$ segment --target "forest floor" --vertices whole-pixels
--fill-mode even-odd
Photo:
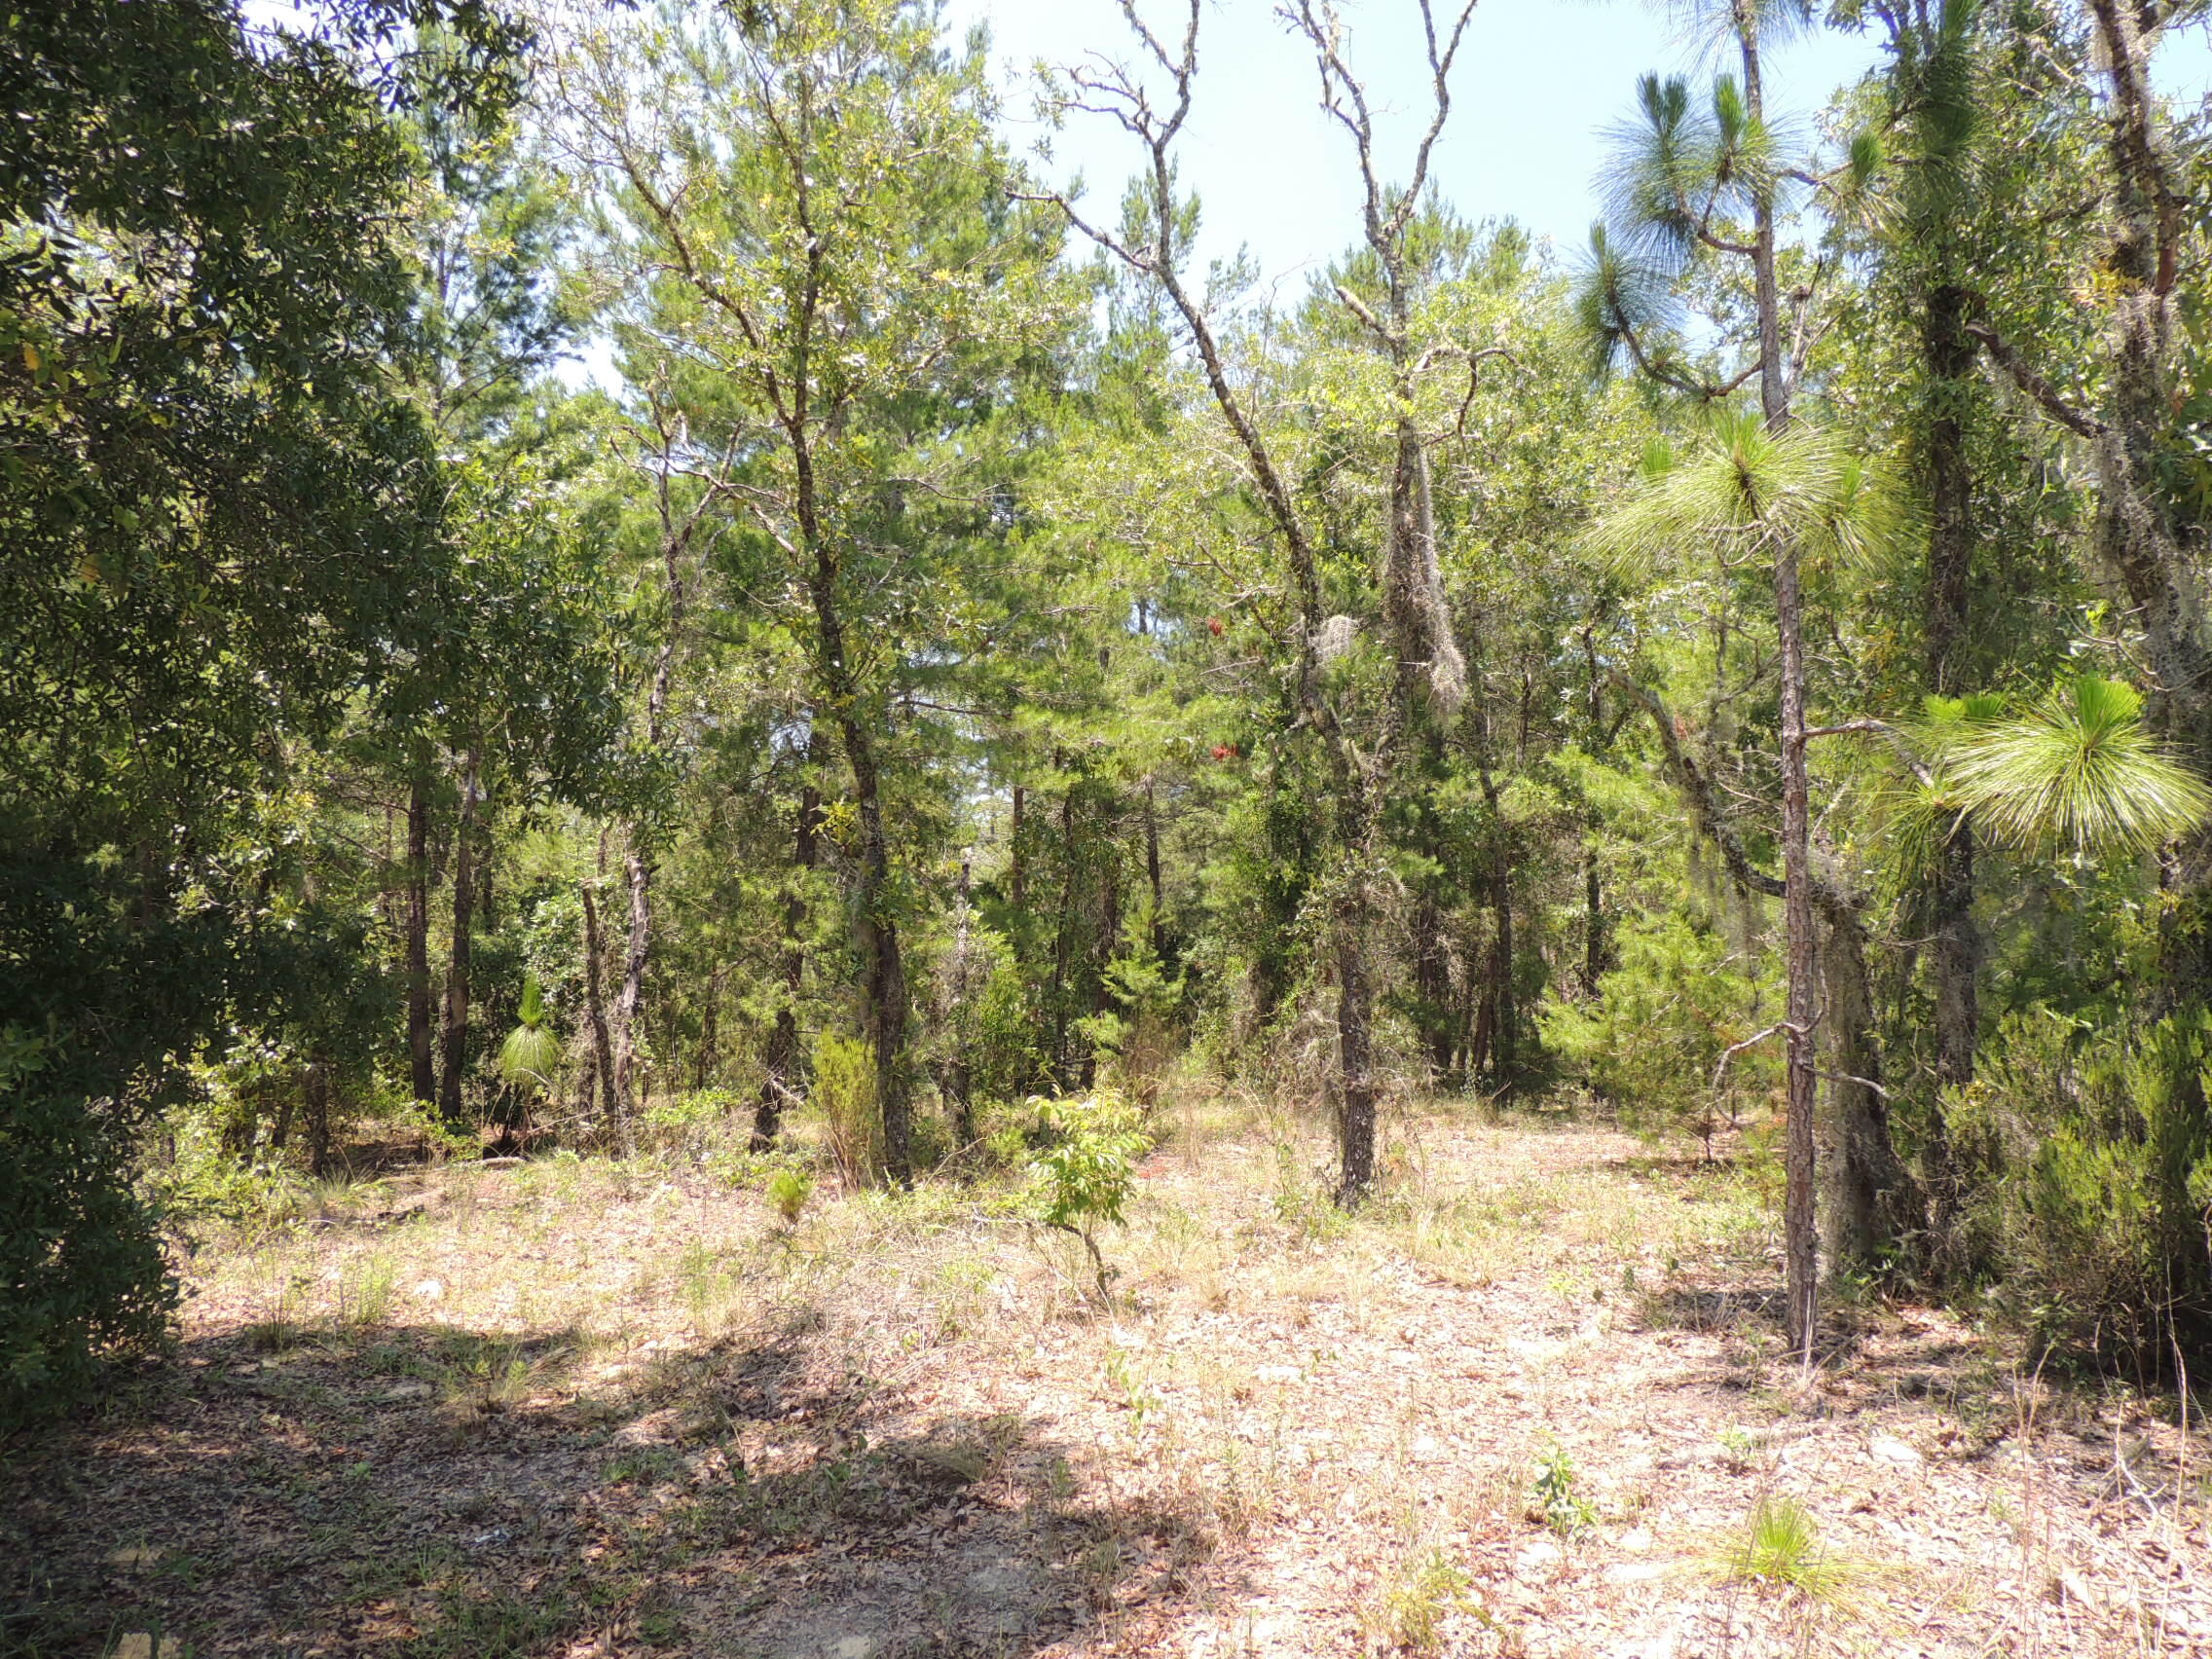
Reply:
[[[1457,1104],[1399,1117],[1382,1198],[1347,1224],[1316,1184],[1327,1152],[1310,1125],[1218,1095],[1176,1102],[1126,1226],[1106,1237],[1117,1305],[1093,1307],[1074,1252],[948,1182],[902,1198],[823,1194],[794,1228],[692,1154],[443,1167],[337,1190],[292,1227],[203,1247],[191,1265],[180,1349],[93,1418],[7,1447],[0,1474],[0,1653],[30,1655],[756,1656],[761,1659],[1413,1653],[1691,1659],[1695,1656],[2212,1653],[2211,1444],[2177,1429],[2173,1395],[2026,1371],[2013,1345],[1939,1310],[1864,1299],[1837,1313],[1811,1382],[1780,1350],[1775,1236],[1752,1176],[1540,1113],[1495,1119]]]

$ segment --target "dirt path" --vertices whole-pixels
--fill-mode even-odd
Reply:
[[[1113,1313],[1084,1304],[1075,1262],[991,1203],[953,1190],[828,1200],[786,1232],[712,1145],[618,1167],[566,1159],[363,1191],[317,1223],[200,1258],[181,1353],[103,1418],[11,1449],[0,1482],[0,1655],[111,1654],[134,1632],[209,1655],[756,1655],[765,1659],[1401,1652],[1602,1656],[2212,1653],[2202,1442],[2185,1447],[2169,1400],[2023,1376],[2006,1346],[1935,1310],[1865,1305],[1838,1320],[1832,1361],[1810,1386],[1780,1357],[1767,1209],[1745,1175],[1663,1161],[1610,1132],[1533,1121],[1486,1127],[1441,1113],[1401,1128],[1385,1198],[1349,1226],[1321,1198],[1318,1146],[1287,1122],[1194,1101],[1108,1254],[1123,1270]]]

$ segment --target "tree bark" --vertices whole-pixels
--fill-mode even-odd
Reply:
[[[641,1108],[638,1096],[637,1031],[651,937],[650,866],[640,843],[639,827],[633,823],[626,837],[624,860],[628,903],[628,928],[622,982],[614,1010],[612,1085],[625,1122],[633,1121]]]
[[[1824,1173],[1822,1241],[1830,1262],[1878,1268],[1900,1240],[1916,1230],[1916,1191],[1896,1153],[1890,1129],[1865,956],[1866,933],[1859,905],[1832,897],[1822,906],[1826,929],[1823,965],[1824,1012],[1828,1110],[1822,1117],[1820,1166]]]
[[[580,884],[585,939],[586,1010],[593,1042],[593,1069],[599,1082],[603,1116],[615,1132],[619,1149],[626,1158],[635,1152],[634,1126],[627,1109],[627,1099],[616,1088],[611,1040],[603,990],[603,938],[591,885],[587,882]]]
[[[1817,1224],[1816,1147],[1817,1070],[1815,1040],[1818,944],[1813,912],[1800,551],[1788,536],[1774,538],[1774,579],[1779,645],[1786,978],[1787,1092],[1785,1230],[1787,1326],[1791,1349],[1811,1363],[1820,1270]],[[1772,188],[1760,188],[1753,197],[1753,294],[1759,344],[1759,386],[1762,416],[1769,431],[1781,431],[1790,421],[1787,361],[1783,352]],[[1747,112],[1754,129],[1764,121],[1758,11],[1755,0],[1732,0],[1742,62]]]
[[[751,1146],[756,1153],[770,1150],[780,1132],[783,1109],[802,1097],[804,1069],[796,1009],[803,990],[806,966],[805,935],[808,917],[807,885],[818,861],[817,840],[821,805],[818,789],[810,781],[801,787],[794,832],[793,876],[785,903],[781,969],[783,994],[766,1048],[764,1080],[756,1099]]]
[[[1929,685],[1937,696],[1954,696],[1962,689],[1961,654],[1967,640],[1973,547],[1972,480],[1966,448],[1967,429],[1961,406],[1978,351],[1966,326],[1971,297],[1961,285],[1940,280],[1929,292],[1924,319],[1923,355],[1935,401],[1925,442],[1930,512],[1927,653]],[[1939,1089],[1959,1088],[1972,1080],[1979,1033],[1979,940],[1972,916],[1974,841],[1972,825],[1961,815],[1951,825],[1932,874],[1930,900],[1936,1049],[1935,1074]],[[1956,1230],[1961,1191],[1941,1095],[1930,1108],[1924,1163],[1930,1201],[1929,1228],[1936,1261],[1944,1260]]]
[[[429,812],[426,759],[419,756],[410,784],[407,817],[407,911],[405,940],[408,1037],[414,1098],[425,1107],[435,1107],[437,1097],[432,1040],[431,987],[428,958]]]
[[[305,1099],[305,1126],[309,1142],[311,1174],[319,1179],[328,1175],[331,1160],[331,1078],[328,1057],[318,1052],[311,1060],[303,1080]]]
[[[474,892],[473,864],[478,757],[473,750],[467,757],[456,829],[453,867],[452,940],[445,989],[441,1039],[443,1071],[439,1099],[440,1113],[449,1127],[459,1128],[462,1122],[462,1088],[464,1079],[469,1011]]]

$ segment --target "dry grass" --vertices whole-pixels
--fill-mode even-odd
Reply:
[[[1835,1361],[1808,1385],[1779,1356],[1769,1212],[1744,1174],[1663,1159],[1603,1128],[1441,1108],[1398,1124],[1383,1196],[1348,1223],[1324,1202],[1325,1148],[1308,1127],[1251,1102],[1183,1093],[1110,1258],[1123,1271],[1113,1310],[1093,1308],[1072,1244],[1008,1219],[987,1190],[934,1185],[906,1198],[822,1192],[788,1225],[759,1186],[733,1186],[688,1159],[550,1160],[355,1189],[296,1227],[201,1251],[181,1355],[111,1414],[14,1454],[0,1495],[8,1530],[0,1653],[103,1653],[127,1631],[177,1633],[199,1653],[608,1655],[656,1651],[800,1656],[1415,1653],[1639,1656],[2127,1654],[2210,1652],[2202,1447],[2185,1447],[2169,1401],[2025,1374],[2006,1346],[1933,1309],[1862,1306],[1832,1332]],[[1745,1556],[1755,1514],[1801,1517],[1815,1544]]]

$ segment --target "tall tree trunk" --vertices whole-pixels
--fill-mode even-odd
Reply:
[[[1486,965],[1484,994],[1486,1008],[1487,1051],[1494,1078],[1510,1079],[1519,1062],[1517,1044],[1518,1015],[1514,983],[1514,947],[1510,853],[1499,796],[1486,754],[1478,762],[1478,776],[1493,827],[1491,861],[1486,882],[1487,896],[1493,919],[1491,952]],[[1486,730],[1483,743],[1487,752],[1489,738]]]
[[[756,1104],[751,1149],[760,1153],[774,1146],[785,1107],[802,1097],[804,1066],[796,1010],[804,985],[806,963],[805,936],[808,918],[807,884],[817,864],[817,837],[821,808],[819,792],[811,781],[801,787],[794,835],[793,875],[784,909],[781,972],[783,995],[767,1044],[764,1078]]]
[[[626,1158],[635,1152],[634,1124],[627,1109],[627,1098],[616,1087],[612,1047],[603,989],[604,941],[591,883],[580,884],[585,939],[586,1010],[593,1042],[593,1068],[599,1081],[603,1118],[613,1128],[620,1151]]]
[[[640,843],[640,828],[634,822],[627,832],[624,858],[629,922],[621,986],[615,1006],[613,1024],[613,1085],[625,1121],[634,1119],[641,1108],[637,1060],[638,1022],[651,937],[651,914],[649,898],[650,866]]]
[[[1062,795],[1060,818],[1062,890],[1057,913],[1050,992],[1053,1025],[1052,1064],[1055,1078],[1064,1088],[1075,1078],[1071,1067],[1069,1004],[1078,866],[1075,833],[1077,786],[1072,778]]]
[[[1164,961],[1166,950],[1165,918],[1160,842],[1153,778],[1147,776],[1144,790],[1144,818],[1146,872],[1151,903],[1150,941],[1154,953]]]
[[[1582,992],[1586,999],[1596,999],[1608,962],[1609,932],[1604,907],[1600,849],[1602,824],[1594,807],[1589,811],[1586,829],[1590,838],[1584,854],[1584,948],[1580,978]],[[1591,628],[1585,627],[1581,636],[1588,667],[1587,709],[1592,756],[1602,760],[1609,746],[1604,724],[1601,676]]]
[[[959,870],[955,914],[955,940],[951,972],[954,993],[954,1023],[957,1030],[969,1006],[980,987],[976,981],[972,936],[974,916],[971,896],[971,866],[964,858]],[[943,1073],[945,1090],[953,1110],[953,1126],[956,1145],[964,1151],[977,1145],[979,1138],[974,1111],[972,1045],[956,1039]]]
[[[1823,964],[1828,1108],[1822,1121],[1823,1241],[1830,1263],[1878,1266],[1899,1241],[1917,1229],[1916,1192],[1895,1150],[1889,1123],[1865,956],[1866,936],[1861,908],[1828,883],[1822,885],[1826,935]]]
[[[437,1097],[432,1040],[431,986],[428,957],[429,811],[426,758],[419,756],[411,780],[407,817],[407,916],[406,920],[407,1025],[414,1098],[426,1107],[434,1107]]]
[[[1820,1267],[1817,1226],[1816,1149],[1817,1066],[1815,1054],[1818,943],[1813,910],[1800,552],[1792,539],[1775,537],[1774,575],[1779,645],[1786,978],[1787,1092],[1785,1231],[1787,1327],[1791,1348],[1811,1363]],[[1760,353],[1758,381],[1762,415],[1769,431],[1781,431],[1789,422],[1788,365],[1783,348],[1772,191],[1770,186],[1753,194],[1753,289]],[[1754,129],[1763,122],[1763,89],[1757,0],[1733,0],[1748,116]]]
[[[1024,854],[1025,788],[1015,784],[1012,789],[1009,839],[1009,896],[1011,906],[1018,918],[1026,913],[1026,875]]]
[[[718,966],[712,971],[703,1000],[700,1039],[694,1053],[692,1087],[695,1092],[706,1089],[715,1071],[719,1069],[719,1014],[727,974],[727,967]]]
[[[304,1077],[306,1129],[310,1150],[311,1173],[318,1179],[328,1175],[331,1160],[331,1068],[327,1056],[318,1051],[312,1057]]]
[[[464,1078],[469,1008],[474,889],[472,881],[478,757],[472,750],[465,765],[457,826],[453,872],[452,939],[443,1008],[442,1051],[443,1072],[439,1100],[441,1115],[449,1127],[459,1127],[462,1121],[462,1087]]]
[[[2191,200],[2177,173],[2151,82],[2144,14],[2119,0],[2087,0],[2111,85],[2110,147],[2117,233],[2109,264],[2116,283],[2109,352],[2108,418],[2096,439],[2100,494],[2098,540],[2137,608],[2160,689],[2156,710],[2167,736],[2200,771],[2212,770],[2212,630],[2207,629],[2203,574],[2183,545],[2186,518],[2168,482],[2165,439],[2174,423],[2172,293],[2178,278],[2182,224]],[[2160,917],[2161,978],[2169,1006],[2194,1009],[2212,1004],[2212,825],[2168,848],[2161,874],[2168,899]]]
[[[1781,537],[1775,549],[1775,582],[1781,648],[1781,716],[1783,746],[1783,828],[1786,975],[1787,1088],[1785,1231],[1788,1334],[1792,1351],[1811,1361],[1819,1280],[1816,1184],[1817,1070],[1815,1049],[1817,947],[1811,892],[1809,793],[1802,642],[1802,609],[1798,551],[1792,539]]]
[[[1418,896],[1411,919],[1414,985],[1419,1004],[1420,1032],[1431,1071],[1440,1085],[1451,1079],[1459,1045],[1447,937],[1447,919],[1434,894],[1424,882]]]
[[[878,1104],[883,1124],[886,1178],[896,1186],[909,1187],[912,1179],[911,1107],[904,1053],[910,999],[897,919],[892,907],[890,859],[874,745],[866,727],[849,714],[840,715],[840,734],[855,787],[860,831],[860,875],[856,895],[861,941],[866,960],[870,1037],[876,1059]]]

